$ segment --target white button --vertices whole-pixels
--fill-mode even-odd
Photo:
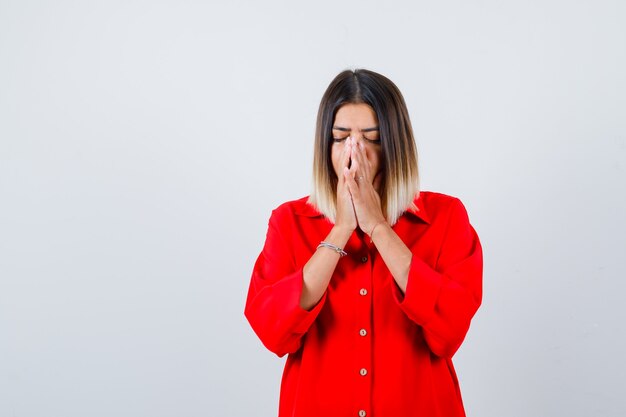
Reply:
[[[367,335],[367,331],[365,329],[361,329],[359,333],[361,336],[365,336]]]
[[[362,288],[360,291],[360,295],[363,296],[367,295],[368,292],[367,291],[365,288]]]
[[[361,376],[363,376],[367,375],[367,370],[364,368],[363,367],[360,371]]]
[[[365,410],[360,410],[358,414],[359,416],[360,417],[365,417],[367,414]]]

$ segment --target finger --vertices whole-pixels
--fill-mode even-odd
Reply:
[[[349,139],[346,139],[343,146],[342,152],[340,156],[340,168],[346,168],[349,166],[351,154],[351,148],[350,144]],[[338,181],[339,185],[343,183],[344,179],[343,180],[343,175],[339,175]]]
[[[348,167],[352,151],[352,149],[350,145],[350,138],[348,138],[344,143],[344,148],[342,156],[341,163],[342,167]]]
[[[358,145],[354,151],[357,155],[358,160],[359,160],[361,176],[362,175],[365,177],[370,184],[373,179],[371,175],[371,166],[370,162],[367,158],[366,149],[362,141]]]
[[[358,159],[356,159],[356,154],[352,159],[352,163],[349,169],[350,174],[352,178],[358,181],[359,179],[359,169],[360,165]]]
[[[362,158],[364,162],[366,172],[371,183],[372,179],[373,181],[373,176],[371,168],[371,163],[368,157],[368,150],[366,146],[361,141],[360,146],[361,150]]]
[[[354,155],[353,159],[357,161],[359,170],[358,171],[357,176],[358,180],[369,181],[369,177],[367,175],[366,162],[363,157],[362,150],[361,146],[355,142],[352,148],[352,154]]]
[[[355,169],[355,173],[354,176],[359,186],[360,187],[367,182],[371,182],[366,165],[368,163],[363,158],[359,151],[357,145],[353,151],[354,156],[353,161],[353,165]]]
[[[347,186],[352,198],[354,203],[358,198],[358,185],[349,169],[348,168],[344,168],[344,173],[345,183]]]

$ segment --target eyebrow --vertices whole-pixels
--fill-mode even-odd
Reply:
[[[351,129],[343,127],[337,126],[333,126],[332,130],[336,130],[348,132],[352,130]],[[376,127],[372,127],[364,129],[359,130],[362,132],[380,131],[377,125]]]

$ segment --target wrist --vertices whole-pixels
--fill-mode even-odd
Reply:
[[[353,232],[351,228],[339,225],[335,225],[331,230],[325,240],[343,248],[346,244]]]
[[[385,233],[385,229],[390,228],[390,227],[386,220],[383,219],[375,223],[371,229],[367,232],[366,232],[370,239],[370,243],[374,241],[374,235],[377,234],[383,234]]]
[[[381,228],[382,224],[387,224],[386,220],[383,218],[373,222],[366,228],[365,228],[364,232],[371,238],[374,232],[377,228]]]

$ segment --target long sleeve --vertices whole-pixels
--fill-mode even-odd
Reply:
[[[478,236],[470,224],[466,210],[460,200],[454,199],[449,214],[447,228],[435,269],[414,254],[410,267],[406,291],[404,295],[396,285],[392,286],[395,298],[401,308],[410,319],[422,327],[425,339],[431,351],[441,357],[452,357],[460,346],[469,328],[470,322],[482,302],[482,250]]]
[[[279,415],[294,417],[333,416],[432,416],[465,417],[458,382],[451,357],[456,351],[467,333],[472,318],[482,300],[482,252],[478,237],[470,224],[464,206],[457,198],[439,193],[424,191],[414,201],[414,206],[400,217],[392,229],[411,251],[412,256],[406,291],[401,291],[375,245],[365,236],[355,231],[345,246],[347,254],[338,262],[322,299],[309,312],[299,306],[303,283],[303,269],[317,246],[334,227],[324,216],[307,203],[307,197],[285,203],[272,212],[264,246],[253,268],[244,314],[263,344],[279,356],[287,355],[281,384]]]
[[[273,211],[270,219],[264,247],[255,264],[252,275],[245,308],[245,314],[251,326],[264,345],[271,351],[281,357],[288,353],[294,353],[300,348],[303,336],[316,319],[326,299],[326,293],[315,307],[310,312],[300,307],[300,300],[303,283],[303,265],[296,265],[292,244],[283,237],[283,233],[291,233],[286,222],[281,222],[282,216],[279,209]]]

